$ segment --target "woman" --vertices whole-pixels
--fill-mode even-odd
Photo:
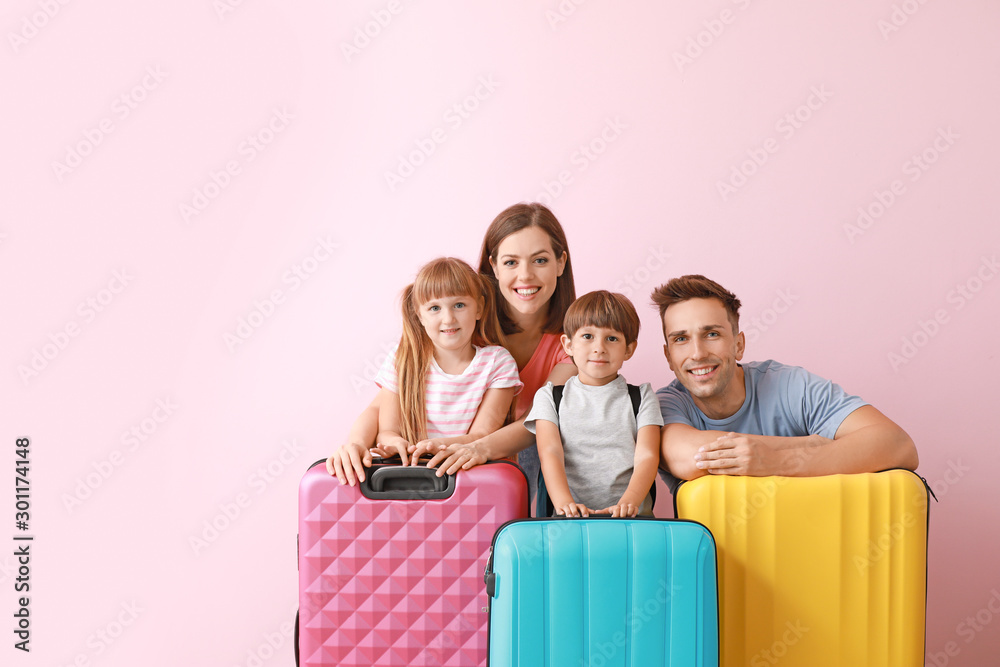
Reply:
[[[485,437],[470,443],[445,446],[411,445],[413,462],[422,454],[432,454],[428,467],[439,467],[439,475],[450,474],[493,460],[516,455],[528,478],[532,497],[537,483],[539,464],[533,436],[523,425],[523,418],[529,409],[536,390],[548,381],[562,385],[577,369],[562,349],[559,339],[566,310],[576,297],[572,269],[564,230],[550,210],[539,203],[523,204],[508,207],[494,219],[485,235],[481,251],[479,271],[490,280],[496,290],[499,318],[507,340],[505,346],[514,358],[524,387],[516,399],[516,421]],[[327,462],[328,470],[344,483],[355,484],[355,477],[364,480],[364,468],[371,465],[371,455],[366,449],[375,440],[378,429],[378,406],[388,390],[382,390],[352,426],[348,441]]]
[[[497,289],[498,315],[507,340],[505,346],[515,359],[524,388],[517,397],[516,410],[517,421],[472,443],[447,446],[432,452],[423,447],[413,448],[415,456],[428,452],[433,455],[427,466],[439,466],[439,474],[451,474],[485,462],[518,454],[518,461],[525,470],[533,497],[539,472],[539,462],[533,436],[523,425],[524,417],[530,408],[535,392],[548,381],[561,385],[577,371],[560,344],[564,314],[576,297],[572,269],[564,231],[552,212],[540,203],[513,205],[496,216],[486,233],[481,251],[479,270]]]

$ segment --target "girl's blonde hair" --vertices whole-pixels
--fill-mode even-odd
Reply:
[[[403,332],[395,357],[399,395],[401,436],[412,444],[426,438],[426,375],[433,357],[433,345],[420,321],[417,310],[423,304],[434,299],[456,296],[467,296],[475,300],[480,308],[480,317],[477,321],[471,343],[477,346],[504,345],[506,341],[497,318],[493,291],[490,285],[465,262],[457,258],[445,257],[431,261],[420,269],[413,284],[406,287],[402,295]]]

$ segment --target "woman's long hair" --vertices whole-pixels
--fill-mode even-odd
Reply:
[[[435,348],[419,319],[418,310],[423,304],[434,299],[457,296],[467,296],[478,304],[480,312],[471,341],[475,346],[505,345],[505,338],[498,321],[495,301],[492,287],[463,260],[447,257],[433,260],[420,269],[413,284],[404,289],[401,301],[403,320],[402,336],[395,357],[400,405],[400,435],[413,445],[427,437],[426,422],[426,376]]]
[[[485,234],[481,250],[479,272],[488,280],[497,302],[498,318],[504,333],[508,335],[520,332],[520,328],[509,315],[508,304],[500,294],[498,283],[491,261],[496,262],[500,243],[509,236],[529,227],[539,227],[548,235],[556,260],[566,253],[566,261],[562,275],[557,280],[556,288],[548,304],[548,317],[543,327],[543,333],[561,333],[563,325],[563,319],[569,306],[575,299],[575,289],[571,258],[564,230],[552,212],[545,206],[539,203],[519,203],[509,207],[496,216]]]

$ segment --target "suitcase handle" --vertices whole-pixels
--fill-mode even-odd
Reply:
[[[435,469],[418,466],[387,466],[375,469],[361,485],[362,494],[371,499],[393,499],[420,500],[449,498],[455,491],[455,479],[453,475],[437,476]]]

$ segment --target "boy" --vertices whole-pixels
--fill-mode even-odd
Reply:
[[[623,295],[602,290],[583,295],[568,308],[564,321],[563,347],[578,369],[578,375],[570,378],[562,388],[562,397],[557,409],[551,382],[538,389],[524,426],[535,434],[546,489],[558,515],[587,517],[590,513],[609,513],[616,518],[652,514],[651,488],[654,482],[658,464],[661,417],[657,400],[648,382],[639,388],[639,407],[635,410],[626,381],[618,372],[623,364],[635,351],[640,323],[634,305]]]

